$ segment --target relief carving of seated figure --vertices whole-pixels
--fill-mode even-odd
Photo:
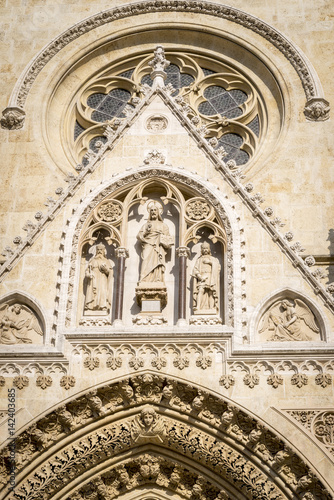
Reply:
[[[27,306],[16,303],[12,305],[4,304],[0,309],[0,344],[13,344],[32,343],[33,341],[30,337],[34,332],[43,337],[43,332],[35,315]]]

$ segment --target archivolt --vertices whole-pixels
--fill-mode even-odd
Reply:
[[[330,494],[304,461],[277,435],[251,415],[219,396],[182,382],[148,372],[144,372],[133,377],[108,384],[85,393],[55,409],[25,430],[16,440],[17,487],[10,498],[22,500],[45,499],[121,498],[127,492],[151,485],[175,493],[178,497],[203,498],[275,499],[302,498],[323,500],[332,498]],[[4,485],[8,479],[10,470],[9,450],[5,450],[0,479]],[[0,495],[0,499],[9,498],[8,486]]]
[[[303,85],[307,100],[324,99],[323,91],[318,76],[310,63],[299,48],[290,41],[280,32],[258,18],[232,7],[203,1],[199,2],[195,0],[187,2],[180,0],[157,0],[133,3],[101,12],[86,19],[76,24],[61,34],[41,50],[37,55],[27,66],[18,81],[12,93],[8,106],[12,108],[18,107],[23,108],[28,94],[33,83],[44,66],[62,49],[68,44],[87,32],[116,20],[140,14],[175,11],[215,16],[237,23],[246,28],[251,30],[265,38],[283,53],[297,72]]]

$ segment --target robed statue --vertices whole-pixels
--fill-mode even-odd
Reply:
[[[220,273],[221,267],[218,259],[212,256],[210,246],[208,242],[204,242],[201,246],[201,256],[196,261],[192,273],[194,281],[193,282],[193,309],[195,314],[219,314],[219,293]]]
[[[88,262],[85,274],[86,284],[87,282],[84,309],[86,313],[90,311],[104,311],[108,314],[111,310],[113,271],[114,263],[106,257],[107,252],[104,243],[99,243],[96,247],[96,254]]]
[[[165,258],[167,251],[173,244],[173,240],[169,232],[168,226],[163,222],[162,217],[163,208],[159,202],[151,200],[148,203],[147,207],[149,215],[147,223],[143,225],[136,238],[141,242],[142,249],[141,254],[141,266],[139,282],[154,283],[164,283],[165,263]]]

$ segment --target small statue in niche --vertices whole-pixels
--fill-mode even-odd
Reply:
[[[319,329],[315,321],[314,315],[305,303],[299,299],[289,300],[285,299],[272,305],[263,317],[261,327],[258,333],[273,332],[271,336],[268,340],[273,341],[305,341],[314,340],[315,334],[319,334]]]
[[[203,242],[201,246],[201,256],[196,261],[192,272],[193,280],[193,308],[194,314],[219,314],[219,307],[220,273],[221,267],[218,259],[212,256],[209,242]]]
[[[33,340],[28,336],[34,333],[34,332],[43,337],[43,333],[38,320],[34,313],[27,306],[17,303],[11,305],[7,303],[0,307],[0,344],[12,344],[33,343]]]
[[[137,236],[142,245],[141,259],[141,269],[139,283],[143,282],[154,283],[164,283],[165,263],[165,256],[169,248],[174,244],[167,225],[163,222],[162,217],[163,210],[162,206],[159,202],[151,200],[147,205],[149,215],[147,223],[143,225]]]
[[[165,420],[157,414],[154,408],[149,406],[143,408],[139,415],[135,417],[131,423],[131,435],[134,442],[145,441],[149,440],[154,442],[161,443],[166,434],[165,424]]]
[[[111,308],[112,287],[114,263],[106,257],[107,252],[104,243],[99,243],[96,247],[96,254],[89,261],[85,273],[85,278],[87,285],[86,289],[84,309],[87,315],[87,312],[100,311],[104,311],[106,314],[110,312]]]

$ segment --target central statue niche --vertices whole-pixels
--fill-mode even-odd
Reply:
[[[129,326],[187,325],[218,325],[224,317],[224,258],[227,241],[225,228],[219,215],[211,203],[188,186],[180,186],[165,179],[152,177],[137,183],[133,183],[101,198],[84,223],[80,239],[82,259],[78,301],[78,323],[83,326],[106,326],[119,321]]]
[[[147,204],[148,220],[142,227],[137,235],[137,238],[141,244],[141,261],[139,282],[136,291],[137,302],[141,307],[141,312],[148,313],[160,313],[162,308],[167,304],[167,289],[165,283],[165,271],[166,267],[165,258],[167,252],[174,243],[168,227],[163,221],[162,217],[163,211],[163,205],[157,201],[153,200],[149,200]]]

